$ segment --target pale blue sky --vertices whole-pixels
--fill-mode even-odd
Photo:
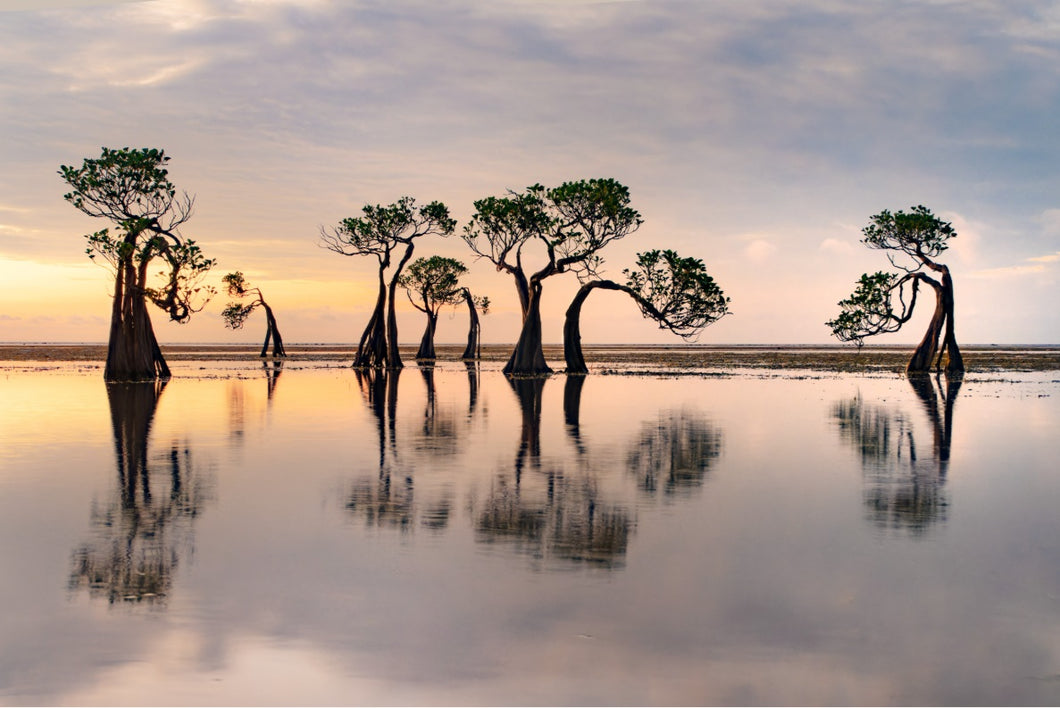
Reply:
[[[198,196],[196,216],[184,230],[220,261],[216,277],[239,268],[271,299],[288,341],[354,341],[365,324],[373,280],[371,261],[339,257],[316,246],[319,227],[404,195],[446,202],[462,224],[478,198],[527,184],[611,176],[628,185],[646,224],[606,255],[613,278],[643,249],[667,247],[701,258],[731,299],[734,314],[704,332],[701,342],[828,342],[827,320],[861,273],[886,267],[884,256],[859,246],[860,230],[875,212],[924,204],[954,223],[959,235],[947,257],[956,281],[958,338],[964,343],[1060,342],[1060,136],[1060,5],[1054,2],[912,2],[629,0],[623,2],[170,0],[92,3],[57,0],[0,11],[0,333],[0,340],[103,340],[106,330],[108,275],[85,259],[81,235],[102,227],[62,202],[58,166],[98,155],[100,146],[157,146],[168,151],[174,182]],[[483,325],[487,341],[514,341],[519,323],[514,287],[456,240],[424,242],[416,253],[450,255],[469,262],[472,288],[490,296],[497,307]],[[628,299],[612,294],[591,298],[582,330],[586,342],[674,341],[642,320]],[[161,341],[254,341],[260,323],[237,335],[222,328],[220,295],[191,325],[159,327]],[[545,339],[558,342],[574,278],[552,278],[546,285]],[[466,324],[461,313],[440,323],[439,341],[460,341]],[[402,317],[402,340],[416,341],[423,326],[417,312]],[[891,341],[913,342],[922,335],[920,324]]]

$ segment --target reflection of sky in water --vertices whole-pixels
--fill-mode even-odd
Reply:
[[[411,367],[380,382],[337,368],[184,370],[152,401],[109,394],[96,371],[4,372],[0,380],[0,604],[0,701],[18,703],[858,703],[1057,702],[1060,693],[1060,523],[1055,512],[1060,386],[1036,376],[1013,382],[970,377],[951,399],[932,381],[931,398],[902,378],[732,376],[719,378],[595,376],[513,384],[492,370],[479,374],[448,363],[429,373]]]

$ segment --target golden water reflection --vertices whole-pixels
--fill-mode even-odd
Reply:
[[[73,552],[69,584],[71,590],[86,589],[91,596],[104,598],[111,602],[164,602],[173,583],[173,574],[183,555],[189,553],[194,544],[194,522],[212,495],[212,480],[195,466],[191,447],[178,440],[170,441],[154,454],[149,453],[149,438],[157,404],[168,382],[106,384],[114,437],[117,483],[109,499],[93,501],[90,513],[92,537]]]

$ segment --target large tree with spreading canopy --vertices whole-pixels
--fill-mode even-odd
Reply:
[[[544,279],[570,271],[587,280],[594,277],[602,262],[600,250],[635,231],[642,222],[640,214],[629,206],[629,189],[614,179],[591,179],[565,183],[551,189],[536,184],[521,192],[510,192],[504,197],[490,197],[474,202],[475,212],[462,237],[475,254],[492,262],[498,270],[513,275],[523,314],[523,324],[518,342],[504,369],[504,373],[522,375],[544,374],[551,371],[544,358],[542,341],[541,298]],[[539,265],[538,270],[530,270],[524,260],[531,245],[537,246]]]
[[[325,248],[345,256],[373,256],[378,262],[378,295],[372,315],[360,339],[353,366],[360,368],[402,368],[399,351],[396,311],[396,291],[402,271],[413,255],[416,239],[430,235],[449,236],[457,226],[445,205],[436,201],[417,208],[413,198],[407,196],[387,206],[377,205],[364,205],[361,216],[346,218],[337,226],[331,229],[321,228],[320,242]],[[399,254],[397,263],[392,268],[388,283],[386,276],[395,253]]]
[[[908,373],[921,373],[940,368],[943,358],[947,356],[946,373],[963,373],[964,367],[954,330],[954,290],[949,268],[936,260],[948,247],[948,241],[957,235],[951,224],[940,219],[924,206],[914,206],[909,212],[885,210],[873,216],[870,224],[863,229],[863,243],[870,248],[884,250],[895,271],[881,271],[861,276],[852,295],[839,303],[841,310],[837,318],[826,323],[838,339],[862,345],[865,337],[897,332],[912,318],[921,285],[927,285],[935,294],[935,307],[926,332],[907,365]],[[938,274],[937,280],[926,271]]]
[[[86,236],[88,257],[105,261],[114,272],[113,304],[104,377],[108,381],[145,381],[170,378],[170,371],[157,341],[148,312],[148,301],[164,310],[172,321],[183,323],[203,307],[215,291],[199,283],[215,262],[204,257],[199,247],[179,231],[193,214],[194,198],[185,192],[179,195],[169,178],[166,166],[170,158],[160,149],[103,148],[99,159],[85,159],[80,167],[61,165],[59,173],[70,188],[63,198],[86,215],[111,221],[115,225]],[[161,271],[151,271],[161,264]]]

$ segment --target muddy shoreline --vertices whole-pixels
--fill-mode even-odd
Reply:
[[[680,371],[708,369],[800,369],[857,372],[904,371],[912,349],[866,345],[860,352],[856,348],[840,346],[718,346],[594,345],[584,347],[585,358],[591,369],[607,371],[617,367],[628,367]],[[1041,346],[1023,347],[1002,345],[961,348],[968,373],[1004,371],[1060,371],[1060,346]],[[0,344],[0,362],[62,362],[103,363],[106,352],[105,345],[65,344]],[[162,347],[167,359],[173,361],[260,361],[260,347],[251,345],[171,345]],[[355,345],[293,344],[286,347],[290,364],[317,362],[349,363],[353,357]],[[511,345],[484,345],[482,351],[483,362],[505,362],[511,351]],[[556,371],[563,371],[563,353],[560,345],[545,345],[545,357]],[[462,345],[438,345],[438,361],[458,361],[463,350]],[[413,365],[415,346],[401,347],[405,362]]]

